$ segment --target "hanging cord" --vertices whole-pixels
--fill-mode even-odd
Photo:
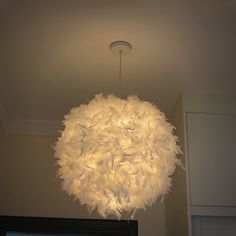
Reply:
[[[121,92],[122,86],[122,82],[121,77],[122,79],[122,59],[121,61],[122,54],[122,50],[120,50],[119,53],[119,87],[118,94],[121,99]]]
[[[117,93],[119,97],[121,97],[122,81],[122,56],[128,54],[131,49],[132,49],[132,45],[128,42],[127,41],[123,41],[119,40],[121,41],[115,41],[110,44],[110,49],[113,54],[119,56],[119,70],[118,77],[118,89]]]

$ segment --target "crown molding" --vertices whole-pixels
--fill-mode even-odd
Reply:
[[[5,132],[7,132],[8,120],[8,118],[7,113],[2,101],[0,101],[0,124]]]
[[[37,120],[31,120],[17,119],[10,122],[9,121],[7,125],[7,129],[6,129],[8,134],[14,134],[33,135],[52,136],[58,136],[60,131],[61,129],[62,131],[62,122],[60,121]]]
[[[58,121],[42,120],[37,120],[17,119],[12,119],[8,118],[10,117],[8,110],[7,111],[6,101],[8,101],[7,91],[7,88],[4,77],[5,77],[3,71],[0,66],[0,124],[5,132],[5,133],[10,134],[34,135],[54,136],[58,136],[59,134],[59,130],[62,130],[62,122]]]
[[[60,134],[60,130],[62,130],[62,122],[60,121],[39,120],[33,120],[17,119],[10,121],[7,114],[6,110],[0,100],[0,124],[6,134],[11,134],[32,135],[52,136],[56,136],[56,137]]]
[[[0,124],[5,132],[7,132],[7,128],[8,120],[9,120],[8,113],[5,106],[6,100],[6,86],[4,78],[4,74],[2,69],[0,66]]]

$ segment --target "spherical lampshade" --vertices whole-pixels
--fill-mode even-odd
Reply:
[[[172,134],[173,126],[166,121],[165,115],[161,112],[152,104],[148,102],[140,101],[136,96],[130,96],[125,100],[111,95],[107,97],[98,94],[90,103],[72,109],[70,114],[66,115],[64,123],[65,128],[56,145],[56,151],[55,155],[58,159],[59,175],[62,181],[63,189],[70,195],[79,200],[81,204],[86,204],[90,212],[96,209],[101,216],[115,215],[119,220],[123,211],[133,212],[137,209],[144,208],[149,205],[153,204],[158,197],[162,197],[169,191],[171,184],[171,176],[180,160],[175,156],[180,152],[180,148],[176,143],[177,137]]]

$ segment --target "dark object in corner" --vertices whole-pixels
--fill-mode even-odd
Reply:
[[[4,216],[0,216],[0,236],[7,236],[7,232],[12,232],[19,233],[23,236],[23,232],[26,236],[29,234],[33,235],[34,234],[47,235],[52,234],[52,236],[61,236],[59,235],[68,236],[73,236],[83,234],[83,235],[100,236],[138,236],[138,225],[137,221],[111,220],[89,219],[79,219],[57,218],[35,217]]]

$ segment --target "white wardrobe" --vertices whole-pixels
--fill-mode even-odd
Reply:
[[[185,95],[181,97],[176,105],[171,117],[171,122],[176,128],[176,134],[180,139],[181,148],[184,153],[182,159],[185,165],[185,171],[179,168],[173,176],[173,184],[172,191],[167,198],[166,203],[166,236],[178,235],[185,236],[189,235],[198,236],[228,235],[226,236],[236,235],[236,97],[230,97]]]

